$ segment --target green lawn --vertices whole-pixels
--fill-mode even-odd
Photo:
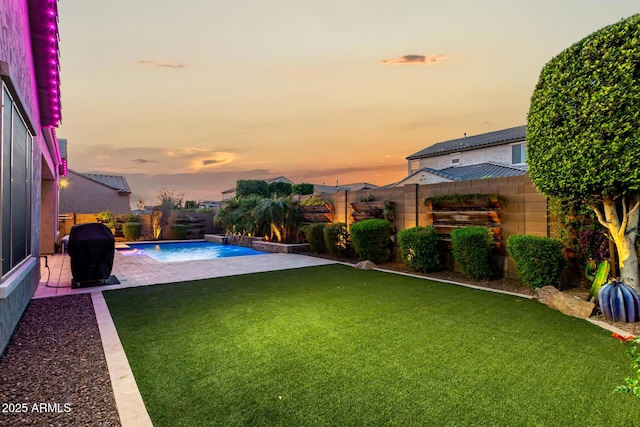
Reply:
[[[628,426],[640,424],[640,398],[611,393],[632,371],[622,345],[607,332],[582,320],[570,318],[530,300],[397,275],[332,265],[104,292],[105,296],[147,408],[155,426],[237,426],[241,425],[320,426],[534,425],[557,426]]]

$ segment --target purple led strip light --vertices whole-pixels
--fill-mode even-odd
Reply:
[[[34,61],[34,68],[36,79],[40,110],[41,122],[42,127],[49,128],[58,127],[61,117],[59,62],[58,13],[57,6],[57,0],[28,0],[32,45]]]

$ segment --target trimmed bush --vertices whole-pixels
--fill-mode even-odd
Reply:
[[[314,190],[314,185],[309,183],[302,183],[298,184],[294,184],[292,187],[292,194],[304,195],[308,195],[313,194]]]
[[[133,214],[125,214],[120,217],[125,223],[134,222],[139,222],[139,219],[137,215]]]
[[[268,197],[270,196],[268,183],[263,180],[238,180],[236,183],[236,197],[239,198],[255,195],[263,197]]]
[[[485,280],[490,279],[492,274],[491,259],[491,234],[488,229],[480,227],[466,227],[454,230],[451,234],[452,249],[455,260],[459,265],[465,275],[474,280]]]
[[[313,223],[304,227],[304,231],[306,239],[309,244],[312,251],[316,253],[323,253],[327,252],[327,247],[325,243],[324,231],[325,225],[324,223]]]
[[[142,228],[142,224],[138,222],[127,222],[122,225],[122,229],[124,237],[127,241],[134,241],[139,239],[141,234]]]
[[[349,239],[349,235],[347,229],[347,224],[339,222],[324,226],[324,236],[326,248],[330,254],[342,257],[347,257],[351,254]]]
[[[520,274],[521,279],[524,284],[532,288],[537,288],[550,285],[558,287],[561,273],[564,266],[564,259],[562,255],[563,244],[558,240],[545,237],[526,235],[514,235],[509,237],[507,245],[508,254],[513,260]]]
[[[437,247],[440,238],[437,233],[435,227],[425,227],[418,226],[403,230],[398,233],[398,244],[400,248],[402,260],[409,267],[418,272],[429,272],[437,270],[441,265]]]
[[[390,243],[391,229],[390,222],[385,219],[368,219],[351,225],[350,231],[351,241],[358,257],[363,260],[369,260],[375,263],[381,263],[387,261],[391,257]]]
[[[185,224],[175,224],[171,226],[172,234],[173,232],[174,239],[179,240],[185,240],[187,237],[187,225]]]

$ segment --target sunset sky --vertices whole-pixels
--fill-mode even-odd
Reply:
[[[594,31],[640,11],[637,0],[482,0],[392,0],[233,0],[114,0],[107,2],[59,0],[63,123],[57,136],[68,139],[69,167],[79,172],[125,175],[132,189],[132,206],[139,197],[151,204],[160,187],[183,190],[188,200],[219,200],[224,189],[234,186],[237,179],[268,178],[283,175],[296,182],[334,184],[365,181],[382,186],[407,176],[407,156],[437,142],[525,124],[531,95],[543,65],[565,48]]]

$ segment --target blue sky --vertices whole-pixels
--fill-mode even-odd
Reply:
[[[562,50],[595,30],[638,12],[637,1],[617,0],[512,1],[350,0],[307,1],[303,0],[171,1],[151,0],[96,2],[64,0],[59,2],[61,49],[63,120],[57,136],[69,139],[69,166],[76,171],[125,175],[133,190],[132,202],[141,197],[149,204],[162,186],[185,191],[187,199],[215,200],[238,179],[270,177],[284,175],[297,182],[327,183],[365,181],[383,186],[407,176],[405,157],[436,142],[525,124],[532,89],[544,64]]]

